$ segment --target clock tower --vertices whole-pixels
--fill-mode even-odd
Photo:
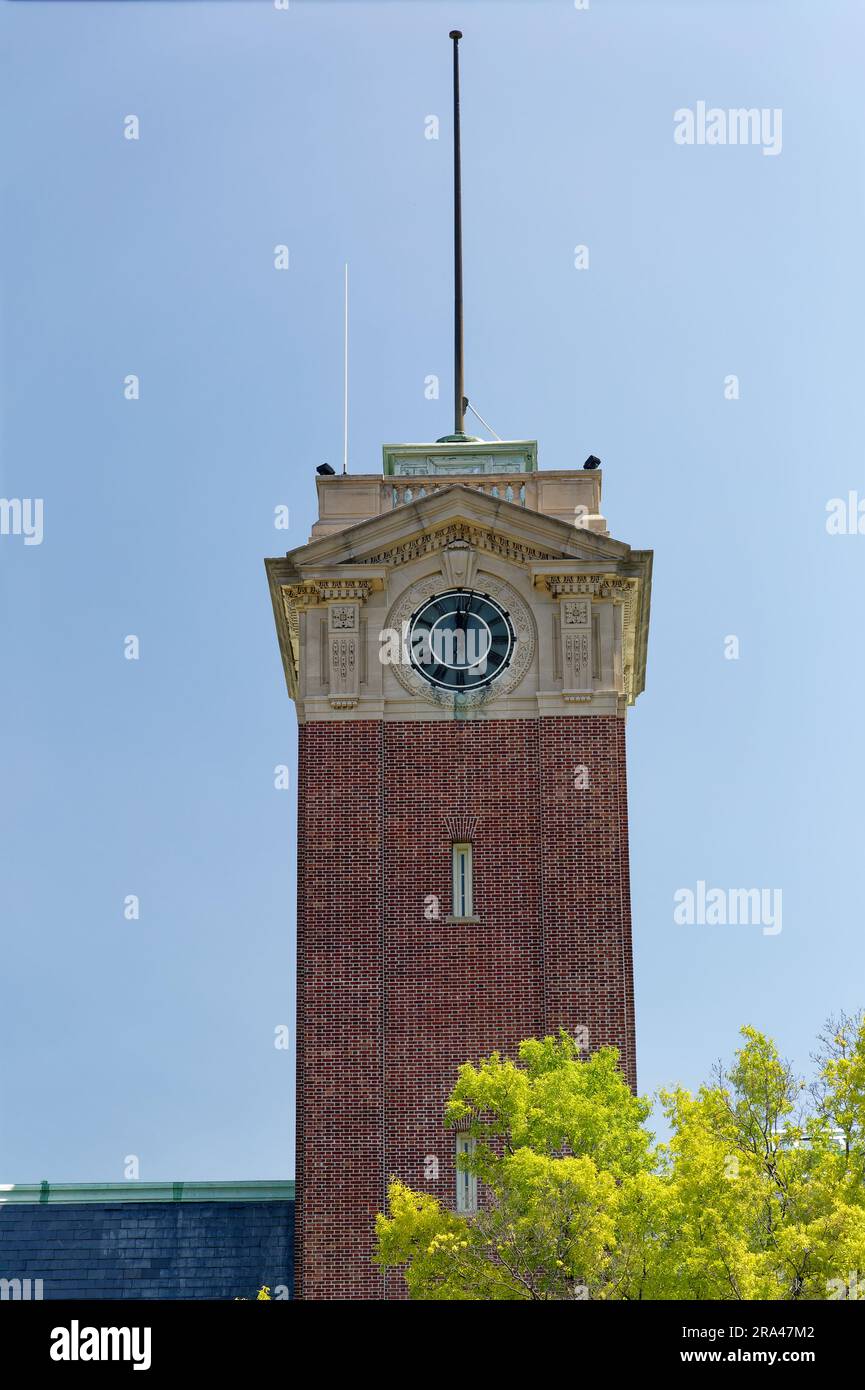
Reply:
[[[460,1064],[565,1027],[590,1050],[612,1043],[631,1086],[636,1085],[625,761],[625,715],[644,686],[652,556],[610,536],[602,511],[599,469],[539,469],[534,441],[484,442],[459,433],[434,444],[384,446],[382,472],[317,477],[319,515],[307,544],[266,563],[283,665],[299,724],[297,1070],[298,1296],[304,1299],[400,1298],[399,1281],[371,1264],[375,1220],[392,1176],[459,1209],[470,1209],[477,1196],[454,1165],[461,1138],[443,1127],[443,1108]]]

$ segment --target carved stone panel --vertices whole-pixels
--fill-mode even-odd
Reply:
[[[357,606],[335,604],[330,607],[330,625],[332,630],[354,630],[357,626]]]
[[[329,702],[334,709],[350,709],[356,705],[359,697],[361,655],[359,641],[359,604],[335,600],[328,605],[327,653],[329,684]]]
[[[590,597],[568,597],[560,599],[560,617],[563,687],[563,694],[566,699],[586,699],[591,697],[593,682],[592,604]]]

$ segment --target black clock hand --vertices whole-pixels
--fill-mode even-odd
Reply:
[[[458,598],[457,605],[458,628],[465,629],[473,595],[471,591],[465,597],[465,606],[462,606],[462,596]]]

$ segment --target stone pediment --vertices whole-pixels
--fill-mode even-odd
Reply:
[[[316,540],[287,554],[285,562],[298,572],[327,569],[336,566],[362,564],[392,566],[403,564],[461,539],[479,549],[527,564],[564,559],[606,564],[616,568],[629,557],[630,549],[626,544],[489,495],[461,483],[441,488],[436,494],[397,506],[393,511]]]

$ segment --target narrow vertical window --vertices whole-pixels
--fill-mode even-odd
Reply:
[[[456,1136],[456,1155],[457,1159],[456,1176],[456,1206],[457,1212],[466,1214],[475,1212],[477,1208],[477,1177],[460,1166],[459,1158],[471,1158],[475,1151],[475,1140],[467,1135],[459,1133]]]
[[[453,843],[453,878],[452,915],[458,919],[473,916],[472,845],[467,842]]]

